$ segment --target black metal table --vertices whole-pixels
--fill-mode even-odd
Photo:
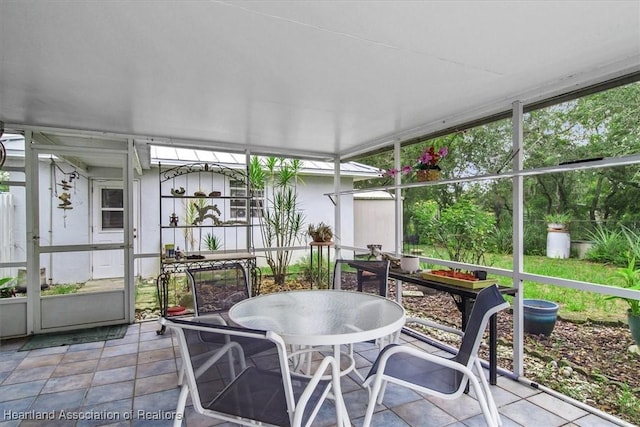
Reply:
[[[449,293],[454,300],[458,309],[461,313],[462,323],[462,330],[465,330],[474,300],[481,289],[473,289],[460,287],[422,278],[421,273],[412,274],[404,273],[396,269],[390,269],[389,273],[389,277],[394,279],[435,290]],[[489,362],[490,384],[495,385],[497,382],[497,314],[490,317],[489,328],[489,354],[490,358]],[[500,293],[507,295],[516,295],[517,289],[503,286],[499,286]]]

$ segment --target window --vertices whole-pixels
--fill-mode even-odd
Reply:
[[[246,185],[244,182],[237,180],[230,180],[230,195],[233,197],[242,197],[237,199],[231,199],[230,204],[230,217],[241,219],[246,218],[247,201],[246,196]],[[250,202],[251,209],[250,214],[251,217],[260,217],[262,214],[264,191],[260,190],[253,191],[254,198]]]
[[[124,224],[123,189],[111,188],[101,188],[101,226],[102,230],[122,230]]]

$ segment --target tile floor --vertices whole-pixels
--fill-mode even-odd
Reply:
[[[172,424],[172,412],[175,408],[179,392],[177,386],[178,351],[171,333],[156,335],[157,322],[130,324],[127,335],[122,339],[20,352],[24,339],[4,341],[0,345],[0,427],[17,426],[168,426]],[[505,427],[516,426],[595,426],[602,427],[619,425],[544,393],[505,377],[500,377],[493,391]],[[411,391],[390,385],[385,396],[384,404],[374,416],[373,426],[448,426],[455,427],[484,425],[484,420],[474,399],[467,395],[456,401],[425,398]],[[367,393],[352,378],[344,378],[343,391],[352,423],[361,427],[367,401]],[[370,344],[357,345],[357,366],[364,374],[378,351]],[[194,427],[231,425],[200,416],[188,407],[183,425]],[[329,426],[335,423],[335,416],[330,403],[323,406],[313,426]],[[432,351],[436,349],[411,337],[402,336],[407,343]]]

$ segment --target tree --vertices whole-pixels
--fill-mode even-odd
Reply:
[[[299,175],[301,164],[300,160],[290,160],[272,157],[261,160],[254,156],[251,160],[249,174],[252,189],[264,191],[265,198],[265,204],[259,217],[260,230],[267,263],[272,271],[275,283],[279,285],[284,284],[293,252],[284,248],[294,246],[302,241],[303,233],[304,217],[301,212],[298,200],[297,185],[302,182]]]

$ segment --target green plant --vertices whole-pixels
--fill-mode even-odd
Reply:
[[[204,241],[209,251],[214,251],[222,249],[223,246],[222,239],[217,236],[210,233],[207,233],[204,238]]]
[[[438,204],[432,200],[428,200],[424,201],[414,202],[412,219],[415,225],[415,232],[418,237],[418,242],[422,244],[429,243],[427,236],[427,232],[431,226],[433,220],[437,217],[438,211]]]
[[[198,209],[203,209],[206,205],[206,199],[202,198],[196,199],[188,199],[183,201],[185,213],[185,225],[194,225],[199,216],[199,212]],[[191,252],[195,250],[195,246],[196,240],[193,234],[194,229],[190,227],[185,227],[183,230],[185,241],[184,251]],[[201,228],[197,230],[201,233]],[[200,246],[197,250],[201,250]],[[200,238],[199,243],[201,240],[201,235]]]
[[[321,222],[317,225],[313,224],[310,224],[307,231],[308,235],[312,238],[314,242],[328,242],[332,240],[333,236],[333,232],[331,226],[324,223],[325,222]]]
[[[636,257],[629,251],[627,256],[628,262],[627,266],[619,269],[618,269],[615,276],[622,279],[622,287],[633,290],[640,291],[640,269],[636,269]],[[633,316],[640,316],[640,300],[630,298],[615,296],[608,296],[607,299],[619,299],[624,301],[628,304],[630,313]]]
[[[77,293],[78,289],[83,286],[80,284],[59,284],[52,286],[48,289],[41,292],[41,296],[54,295],[64,295],[68,294]]]
[[[16,283],[12,277],[0,278],[0,298],[7,298],[11,297],[15,295],[15,287]]]
[[[495,226],[494,216],[467,200],[462,200],[446,208],[442,209],[439,216],[433,216],[429,222],[425,232],[428,239],[436,245],[445,249],[450,260],[465,263],[478,264],[485,263],[484,254],[491,249],[492,234]]]
[[[599,224],[593,230],[588,232],[588,239],[594,242],[594,246],[586,253],[586,258],[592,261],[603,263],[608,263],[620,266],[624,266],[627,262],[625,255],[627,244],[625,237],[622,232],[614,229],[606,228]]]
[[[249,177],[252,188],[256,190],[263,190],[265,195],[265,202],[262,213],[258,218],[260,225],[260,230],[267,263],[273,272],[274,280],[277,285],[284,285],[287,273],[287,269],[294,251],[285,248],[294,246],[302,241],[304,219],[298,200],[297,183],[302,182],[299,176],[299,172],[302,165],[300,161],[296,159],[290,160],[272,157],[267,158],[262,161],[254,156],[251,160],[249,168]]]
[[[565,226],[569,224],[571,220],[571,216],[569,214],[565,213],[552,213],[551,214],[547,214],[544,218],[547,223],[552,224],[558,224],[565,225]]]

